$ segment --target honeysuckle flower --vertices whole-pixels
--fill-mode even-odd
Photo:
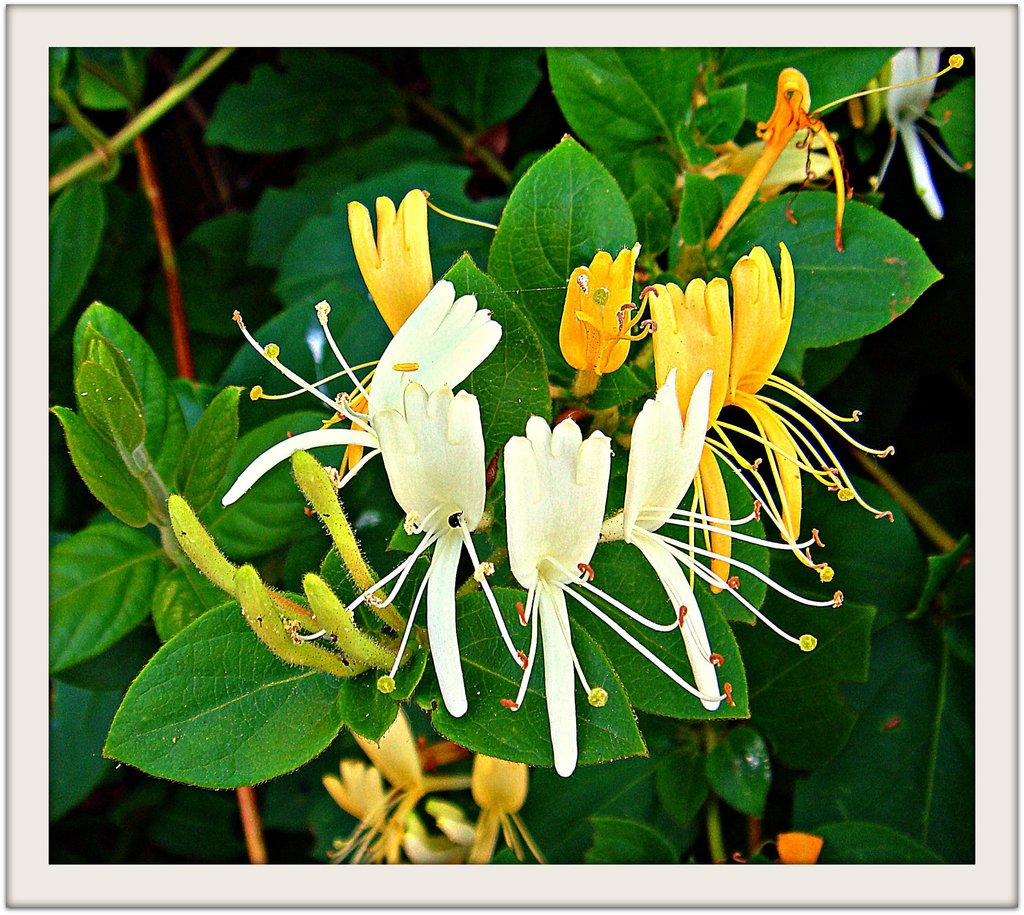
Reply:
[[[348,858],[354,863],[398,863],[407,828],[408,816],[423,797],[432,792],[466,789],[471,784],[467,776],[439,776],[423,774],[415,741],[404,713],[399,711],[397,718],[378,744],[356,735],[355,739],[371,761],[372,767],[355,760],[343,760],[340,765],[340,777],[325,775],[322,783],[338,805],[361,821],[348,840],[337,847],[332,857],[336,862]],[[382,779],[391,786],[385,793]]]
[[[524,845],[539,863],[545,863],[544,856],[535,844],[519,815],[527,797],[529,776],[527,766],[521,763],[501,760],[478,754],[474,758],[471,785],[473,799],[482,810],[476,825],[473,843],[467,859],[468,863],[489,863],[493,857],[499,826],[507,843],[520,861],[525,860]]]
[[[353,249],[360,272],[375,304],[394,335],[431,289],[433,285],[428,236],[426,196],[423,191],[414,189],[407,194],[396,211],[393,201],[387,197],[377,197],[376,202],[377,231],[375,237],[368,209],[358,201],[348,203],[348,223]]]
[[[795,832],[779,833],[776,842],[780,864],[816,864],[824,844],[824,838],[810,834]]]
[[[544,642],[544,679],[549,725],[556,771],[566,778],[575,770],[578,756],[574,669],[592,706],[602,707],[608,699],[605,689],[590,685],[575,653],[566,602],[567,594],[597,617],[672,680],[698,696],[706,698],[573,586],[595,594],[632,616],[632,611],[590,583],[590,561],[600,536],[610,470],[610,440],[596,431],[584,442],[578,426],[569,418],[551,429],[545,421],[535,416],[527,422],[526,437],[513,437],[505,446],[506,520],[510,566],[515,578],[527,591],[520,622],[531,627],[531,640],[517,697],[501,703],[516,712],[525,698],[536,654],[539,630]]]
[[[455,578],[463,547],[468,551],[512,659],[518,664],[518,656],[486,579],[489,568],[479,560],[471,537],[484,511],[486,463],[478,400],[464,391],[454,396],[450,386],[461,381],[494,349],[502,330],[470,295],[455,300],[453,285],[442,280],[400,329],[378,361],[371,393],[364,392],[327,329],[327,308],[317,307],[326,337],[338,360],[368,402],[367,414],[354,414],[344,394],[333,400],[283,366],[276,349],[258,344],[238,320],[249,341],[285,375],[342,414],[353,419],[361,428],[345,429],[326,428],[296,435],[271,447],[242,473],[222,500],[226,506],[241,496],[266,472],[299,450],[337,444],[365,446],[371,451],[336,484],[340,490],[371,457],[382,454],[393,496],[407,514],[407,530],[425,534],[407,561],[355,599],[349,610],[370,599],[380,607],[391,605],[420,555],[434,545],[431,565],[415,597],[392,670],[379,682],[382,690],[394,689],[394,677],[402,660],[424,591],[427,599],[427,627],[434,664],[446,708],[455,717],[466,714],[467,706],[455,621]],[[376,591],[397,577],[398,581],[386,599],[378,600]]]
[[[419,816],[414,811],[406,817],[402,847],[409,862],[415,864],[442,864],[465,863],[468,851],[464,845],[454,842],[446,835],[435,835],[430,833]]]
[[[890,62],[890,78],[896,85],[888,91],[885,100],[885,111],[891,126],[891,140],[873,185],[878,188],[887,170],[898,139],[902,140],[915,189],[929,214],[936,220],[943,218],[944,210],[935,188],[922,140],[926,141],[945,162],[957,171],[965,171],[934,138],[920,127],[920,121],[929,119],[927,112],[933,96],[939,72],[940,48],[905,48],[898,52]],[[936,74],[931,79],[926,78],[926,74]]]
[[[809,144],[806,137],[794,135],[774,163],[758,189],[757,196],[762,201],[772,200],[792,185],[803,185],[822,178],[831,173],[832,165],[824,141],[819,135],[813,134]],[[754,167],[764,151],[764,142],[754,141],[741,147],[733,143],[726,144],[716,159],[707,165],[693,169],[706,177],[715,178],[724,174],[746,177]]]
[[[720,705],[717,667],[723,660],[711,648],[700,608],[684,568],[710,585],[728,592],[774,631],[806,651],[813,650],[817,641],[808,634],[797,639],[780,629],[738,591],[738,580],[730,584],[696,558],[722,559],[721,555],[662,533],[666,525],[742,539],[772,549],[789,549],[789,544],[781,544],[732,531],[722,519],[677,508],[694,480],[703,449],[712,389],[712,370],[705,371],[693,388],[684,425],[678,401],[674,368],[653,399],[646,402],[634,424],[631,436],[624,509],[606,520],[602,527],[602,540],[622,540],[639,548],[658,576],[673,608],[668,623],[659,624],[630,609],[629,616],[656,632],[680,629],[703,707],[714,712]],[[744,562],[734,563],[788,597],[809,606],[835,606],[842,594],[826,601],[814,601],[798,596]],[[747,518],[727,523],[735,525],[751,519]]]
[[[598,251],[590,265],[577,267],[568,282],[559,335],[560,348],[567,362],[581,373],[580,394],[587,394],[596,384],[598,376],[613,372],[622,366],[629,353],[630,343],[644,338],[650,331],[650,322],[642,320],[642,311],[631,302],[635,263],[640,250],[639,242],[633,248],[621,250],[613,260],[608,252]]]
[[[806,77],[795,68],[784,68],[779,75],[775,107],[768,121],[757,123],[757,135],[764,143],[762,153],[750,170],[742,185],[728,205],[708,241],[708,247],[715,249],[746,210],[758,189],[769,175],[776,161],[788,147],[798,131],[807,130],[808,140],[814,136],[823,143],[828,153],[836,188],[836,217],[835,242],[837,250],[842,251],[842,223],[845,206],[846,192],[842,162],[835,143],[823,122],[810,111],[810,88]]]
[[[781,244],[781,293],[769,255],[760,246],[738,260],[731,273],[733,300],[730,321],[728,285],[723,278],[691,281],[684,293],[676,284],[649,286],[647,300],[658,329],[653,338],[656,375],[660,386],[675,368],[679,403],[687,403],[700,377],[710,368],[714,373],[707,421],[709,430],[699,464],[697,495],[701,512],[720,519],[729,519],[728,499],[719,460],[738,475],[799,557],[819,570],[823,582],[831,579],[832,571],[825,563],[813,564],[798,542],[801,523],[801,471],[810,475],[836,493],[841,501],[855,500],[879,518],[893,516],[870,506],[860,496],[831,446],[802,412],[764,392],[785,394],[820,418],[831,430],[862,451],[883,458],[894,449],[874,450],[854,440],[840,425],[859,420],[859,411],[846,418],[832,412],[798,387],[773,373],[787,343],[795,302],[795,284],[792,260],[785,244]],[[777,500],[758,471],[760,460],[750,464],[734,445],[733,436],[749,438],[763,446]],[[756,434],[719,418],[722,407],[732,405],[744,410],[755,424]],[[727,559],[731,545],[726,532],[709,531],[712,552]],[[711,565],[718,577],[728,579],[728,564],[719,557]],[[747,481],[746,472],[753,476],[756,486]]]

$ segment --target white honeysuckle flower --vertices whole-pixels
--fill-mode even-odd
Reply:
[[[697,561],[698,554],[711,560],[724,558],[718,552],[667,536],[659,531],[667,524],[702,532],[706,543],[713,532],[774,549],[793,549],[792,544],[763,540],[732,529],[757,517],[758,505],[750,516],[734,520],[714,518],[697,512],[681,510],[677,507],[692,484],[699,463],[708,421],[713,374],[710,370],[701,375],[689,399],[685,427],[678,401],[675,374],[672,368],[654,400],[647,400],[632,429],[624,509],[603,522],[602,541],[622,540],[639,548],[658,576],[673,607],[672,620],[661,625],[617,602],[612,603],[648,629],[666,632],[679,627],[693,672],[698,697],[709,712],[717,709],[723,697],[731,703],[731,686],[726,682],[724,696],[719,695],[717,667],[724,661],[710,646],[703,618],[687,572],[732,595],[774,631],[809,652],[817,642],[810,634],[795,639],[768,619],[739,592],[738,576],[724,581],[710,566]],[[831,600],[812,601],[793,593],[748,564],[733,558],[731,564],[757,577],[792,600],[814,607],[836,606],[842,595],[839,591]],[[817,541],[813,537],[797,547],[808,548]]]
[[[248,342],[298,388],[283,395],[266,396],[257,388],[252,396],[273,399],[308,392],[323,402],[331,411],[330,423],[342,419],[350,420],[355,428],[326,428],[293,436],[269,448],[247,467],[223,497],[225,507],[238,500],[267,472],[299,450],[329,446],[357,446],[370,450],[339,482],[343,486],[380,451],[373,417],[382,410],[401,409],[403,390],[415,381],[429,392],[442,387],[454,388],[489,356],[500,340],[502,329],[487,309],[479,309],[474,295],[455,297],[455,285],[444,280],[439,281],[394,336],[376,365],[370,390],[359,378],[342,353],[330,331],[328,321],[330,306],[324,301],[315,307],[327,343],[342,367],[341,372],[313,382],[306,381],[280,361],[280,348],[275,344],[262,345],[253,338],[237,311],[234,316]],[[344,375],[353,384],[354,394],[367,400],[366,414],[353,410],[347,393],[331,399],[320,387]]]
[[[531,624],[531,642],[518,695],[514,700],[502,700],[502,704],[514,711],[523,704],[535,658],[539,632],[544,641],[544,678],[549,724],[556,771],[563,776],[572,775],[578,759],[574,669],[592,706],[602,707],[608,699],[606,690],[590,685],[573,648],[566,594],[589,611],[668,677],[699,698],[722,700],[725,696],[700,693],[606,613],[572,586],[591,592],[629,616],[643,620],[636,612],[592,584],[593,571],[589,564],[600,537],[610,471],[610,439],[596,431],[584,442],[577,424],[567,419],[551,430],[544,421],[534,416],[527,424],[526,437],[511,438],[505,449],[506,506],[509,559],[514,576],[527,591],[525,605],[519,610],[522,625]]]
[[[383,689],[393,688],[393,679],[404,654],[424,591],[427,604],[427,629],[432,657],[445,707],[454,718],[464,715],[468,708],[456,627],[456,575],[463,548],[467,551],[512,659],[518,663],[519,654],[512,642],[486,577],[488,569],[478,558],[470,533],[480,524],[486,496],[484,441],[478,399],[464,391],[455,396],[447,386],[429,393],[416,381],[403,390],[401,409],[385,408],[374,413],[374,424],[393,495],[406,514],[407,531],[424,534],[418,546],[396,570],[359,596],[350,609],[369,599],[381,586],[398,577],[398,581],[382,605],[392,602],[423,552],[434,545],[432,561],[415,597],[392,671],[380,682]]]

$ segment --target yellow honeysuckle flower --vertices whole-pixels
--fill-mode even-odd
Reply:
[[[352,245],[360,272],[373,300],[392,333],[396,333],[434,285],[429,250],[426,196],[423,191],[413,189],[404,197],[397,210],[389,197],[378,197],[376,201],[377,232],[375,237],[368,208],[356,201],[348,203],[348,222]]]
[[[743,214],[781,155],[788,147],[798,131],[805,130],[824,144],[827,150],[835,182],[837,198],[835,240],[837,249],[842,251],[842,224],[846,195],[843,166],[836,144],[822,121],[810,113],[810,88],[806,77],[795,68],[784,68],[779,75],[775,107],[768,121],[757,123],[757,135],[764,143],[762,152],[734,197],[727,207],[708,242],[710,249],[716,248],[727,233]]]
[[[338,842],[332,856],[335,861],[349,860],[353,863],[399,863],[408,830],[408,818],[420,800],[430,792],[465,789],[470,786],[470,778],[463,776],[437,776],[424,774],[414,738],[405,715],[400,711],[394,723],[377,744],[356,735],[356,740],[372,762],[372,766],[353,760],[343,760],[340,765],[340,777],[329,775],[323,777],[324,786],[338,805],[361,821],[346,842]],[[392,787],[385,793],[382,779]],[[416,847],[417,832],[412,842]]]
[[[702,511],[719,520],[709,535],[712,551],[728,558],[730,551],[728,499],[719,461],[738,473],[756,499],[756,511],[764,510],[804,563],[817,569],[823,581],[831,580],[832,570],[824,563],[814,564],[799,542],[802,507],[801,472],[808,473],[837,494],[841,502],[854,500],[880,518],[893,516],[868,505],[859,495],[836,455],[816,427],[802,413],[772,395],[784,393],[817,416],[846,441],[866,453],[884,458],[894,449],[874,450],[854,440],[839,425],[859,420],[859,411],[846,418],[833,413],[797,386],[773,374],[788,340],[795,304],[795,275],[787,246],[781,243],[781,290],[768,252],[758,246],[735,263],[728,284],[721,278],[691,281],[684,293],[676,284],[649,286],[642,294],[657,326],[653,339],[656,374],[660,386],[675,369],[679,403],[686,403],[704,371],[714,370],[708,431],[695,485],[695,499]],[[738,451],[730,436],[748,437],[763,446],[777,499],[773,497],[758,471],[760,460],[750,464]],[[747,412],[757,433],[719,419],[721,409],[732,405]],[[713,571],[725,581],[728,577],[728,564],[719,558]],[[732,284],[732,314],[729,318],[728,285]],[[754,483],[748,482],[745,473],[752,475]],[[811,541],[819,542],[816,530]]]
[[[581,373],[577,391],[578,396],[588,394],[596,387],[597,376],[614,372],[623,364],[629,352],[630,343],[645,338],[652,327],[650,322],[641,320],[642,312],[631,301],[635,263],[641,247],[638,242],[633,248],[620,251],[614,260],[607,251],[598,251],[590,265],[577,267],[569,278],[559,336],[560,347],[565,360]],[[640,331],[632,333],[638,325]]]
[[[482,809],[477,823],[473,844],[467,859],[469,863],[489,863],[493,857],[499,825],[507,843],[520,861],[524,860],[524,844],[539,863],[546,863],[543,855],[536,846],[518,814],[526,800],[528,788],[528,767],[524,764],[496,759],[478,754],[474,759],[471,787],[474,800]]]

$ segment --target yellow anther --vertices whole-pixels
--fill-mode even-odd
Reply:
[[[964,57],[959,54],[955,54],[950,56],[949,61],[949,66],[955,69],[958,69],[962,67],[964,63]]]
[[[256,385],[251,388],[249,394],[251,401],[258,401],[263,395],[263,391],[262,386]]]
[[[318,303],[315,307],[316,312],[321,322],[325,321],[330,313],[331,307],[328,302],[325,300]]]
[[[597,708],[604,707],[607,702],[608,694],[606,690],[601,687],[593,687],[588,695],[588,701],[591,706]]]
[[[410,511],[406,516],[404,520],[403,525],[406,534],[411,535],[416,534],[419,530],[418,526],[420,518],[419,514],[414,511]]]
[[[406,363],[396,363],[393,367],[395,371],[402,372],[415,372],[420,368],[419,363],[410,362]]]
[[[495,571],[494,564],[488,561],[483,561],[474,571],[473,576],[476,581],[482,583],[485,577],[493,575]]]
[[[828,564],[824,564],[818,568],[818,571],[820,579],[823,583],[829,583],[834,577],[834,571]]]
[[[803,634],[799,640],[799,644],[802,651],[806,652],[810,652],[814,650],[817,644],[817,638],[809,634]]]
[[[384,694],[391,694],[395,689],[395,681],[390,675],[382,675],[377,682],[377,689]]]
[[[277,359],[280,354],[280,347],[274,343],[269,343],[263,349],[263,354],[267,359],[272,361]]]
[[[840,502],[846,502],[851,501],[856,497],[853,488],[845,487],[838,490],[837,496]]]

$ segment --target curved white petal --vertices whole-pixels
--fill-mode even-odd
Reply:
[[[461,530],[456,529],[440,538],[434,548],[427,591],[427,628],[432,658],[445,707],[453,717],[461,717],[466,713],[468,706],[461,664],[456,622],[456,600],[455,595],[456,575],[462,548]]]
[[[373,448],[378,448],[378,438],[373,433],[352,429],[320,429],[292,436],[274,445],[255,459],[239,476],[222,499],[222,505],[227,506],[235,502],[253,486],[266,473],[298,451],[321,447],[341,445],[355,445]]]
[[[903,141],[916,193],[921,199],[930,215],[935,219],[942,219],[944,210],[934,184],[922,141],[913,122],[905,122],[898,128]]]
[[[563,777],[569,777],[576,768],[578,756],[575,696],[575,674],[571,651],[566,635],[570,631],[564,595],[560,589],[541,587],[537,598],[543,648],[546,703],[556,772]]]

